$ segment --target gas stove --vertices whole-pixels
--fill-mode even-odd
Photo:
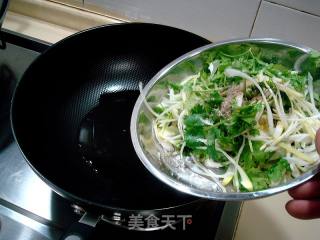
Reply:
[[[63,198],[51,190],[33,171],[24,159],[17,145],[13,139],[9,120],[10,101],[15,85],[28,67],[36,57],[48,48],[50,44],[8,31],[4,31],[4,37],[7,42],[7,48],[0,51],[0,143],[0,240],[17,239],[26,240],[59,239],[72,223],[80,220],[83,213],[81,207]],[[101,239],[101,236],[108,236],[129,237],[136,237],[142,239],[158,239],[166,237],[176,237],[190,239],[201,236],[202,239],[232,239],[236,226],[241,206],[240,202],[224,202],[204,201],[188,223],[185,229],[167,229],[147,232],[124,229],[116,225],[116,217],[114,223],[101,220],[97,225],[95,233],[92,239]]]

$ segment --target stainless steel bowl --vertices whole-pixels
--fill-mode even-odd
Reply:
[[[148,139],[151,139],[151,116],[143,102],[143,98],[140,96],[137,101],[133,110],[131,121],[131,136],[134,147],[138,156],[146,168],[156,177],[166,184],[182,192],[196,196],[214,200],[237,201],[254,199],[268,196],[285,191],[298,185],[312,178],[320,169],[318,165],[314,166],[311,170],[287,183],[264,190],[252,192],[221,192],[218,187],[212,187],[213,183],[210,181],[211,186],[209,187],[206,179],[195,175],[186,168],[181,161],[170,159],[160,159],[158,150],[156,144]],[[277,56],[294,65],[299,58],[303,60],[302,56],[308,54],[312,49],[304,46],[275,39],[264,38],[262,39],[243,39],[227,41],[211,44],[194,50],[180,57],[169,64],[165,67],[156,75],[151,80],[142,91],[146,97],[160,91],[159,84],[167,78],[174,79],[181,79],[186,72],[183,68],[183,64],[187,62],[192,62],[196,67],[201,68],[197,59],[199,55],[208,50],[217,49],[228,45],[251,44],[266,49]],[[180,175],[175,174],[172,168],[176,171],[180,171]],[[149,146],[145,148],[146,143]],[[140,123],[143,119],[143,124]]]

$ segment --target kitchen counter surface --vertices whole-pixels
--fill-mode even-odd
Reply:
[[[238,223],[238,227],[235,236],[235,240],[255,240],[253,239],[266,240],[272,239],[279,240],[299,240],[303,239],[308,240],[314,240],[319,239],[320,227],[320,219],[316,220],[299,220],[292,217],[287,213],[284,207],[286,202],[291,198],[286,192],[275,196],[257,200],[245,202],[242,207],[242,212]]]

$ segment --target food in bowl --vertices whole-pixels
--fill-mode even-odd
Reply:
[[[162,75],[159,81],[147,93],[141,89],[141,93],[145,107],[144,113],[140,114],[140,125],[149,125],[144,132],[140,130],[140,139],[147,152],[150,144],[157,147],[150,154],[157,157],[163,164],[163,170],[167,169],[178,178],[185,178],[184,174],[189,173],[199,177],[193,181],[203,179],[213,183],[214,191],[223,192],[249,192],[262,190],[285,184],[302,175],[319,164],[320,160],[315,147],[315,137],[317,129],[320,128],[320,115],[319,110],[320,102],[318,90],[320,85],[318,79],[317,67],[320,67],[320,53],[313,51],[306,53],[294,51],[289,48],[269,50],[269,45],[242,42],[206,49],[169,67]],[[189,169],[183,173],[178,168]],[[145,131],[151,131],[149,135]]]

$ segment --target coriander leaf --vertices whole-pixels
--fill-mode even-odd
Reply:
[[[206,51],[202,53],[201,54],[199,58],[202,60],[203,64],[207,64],[208,67],[209,65],[209,64],[215,60],[217,52],[216,54],[216,51],[212,51],[208,50],[209,51]]]
[[[177,93],[181,91],[182,87],[181,85],[169,80],[166,80],[159,82],[158,86],[161,88],[169,88],[173,89],[175,93]]]
[[[144,114],[146,113],[141,112],[139,116],[139,121],[138,119],[139,124],[146,124],[150,121],[146,115]]]
[[[219,143],[222,148],[228,151],[233,151],[235,147],[234,146],[235,142],[234,137],[220,136],[220,138],[218,140]]]
[[[250,44],[241,43],[239,44],[232,44],[221,47],[221,50],[220,50],[222,54],[227,56],[234,57],[238,57],[240,55],[249,53],[251,46]]]
[[[314,51],[311,52],[311,53],[305,61],[304,60],[300,67],[303,73],[307,74],[309,71],[311,75],[312,75],[314,79],[319,79],[320,77],[320,52]]]
[[[186,146],[192,149],[194,149],[200,146],[204,146],[204,144],[198,140],[200,139],[198,138],[204,138],[205,136],[205,132],[204,127],[205,125],[202,120],[202,116],[199,114],[193,114],[186,116],[184,120],[185,128],[184,133]]]
[[[213,91],[210,95],[210,99],[206,102],[209,104],[211,108],[215,108],[220,107],[221,103],[223,102],[223,98],[222,97],[219,93],[218,91]]]
[[[208,72],[205,70],[201,70],[200,73],[200,78],[204,80],[208,79],[209,75],[210,77],[210,72]]]
[[[258,168],[250,168],[250,169],[246,171],[246,172],[248,176],[252,182],[254,191],[262,190],[268,188],[269,184],[269,181],[268,174],[264,171]]]
[[[254,128],[249,130],[249,135],[252,136],[257,136],[261,133],[260,132],[258,129]]]
[[[287,73],[286,75],[289,79],[290,83],[295,89],[296,90],[300,92],[304,92],[305,89],[307,84],[307,77],[306,75],[302,75],[297,73]]]
[[[217,162],[223,163],[224,162],[228,162],[227,158],[220,152],[219,152],[215,149],[214,145],[211,145],[207,146],[207,154],[210,158],[211,159]]]
[[[210,145],[215,144],[215,140],[218,138],[220,138],[221,134],[220,130],[217,128],[211,128],[208,130],[207,137],[208,145]]]
[[[219,129],[217,128],[211,128],[208,130],[207,137],[207,145],[208,143],[207,149],[207,153],[210,158],[215,161],[222,162],[227,161],[227,160],[224,155],[216,150],[215,145],[215,140],[220,138],[221,137],[221,133]]]
[[[274,152],[268,152],[261,150],[260,149],[263,144],[262,142],[258,141],[253,141],[252,144],[253,150],[252,154],[253,158],[257,165],[259,165],[267,162],[270,158],[273,153]]]
[[[273,72],[274,74],[278,76],[282,74],[282,72],[286,72],[290,70],[285,66],[281,64],[274,64],[270,66],[269,70]]]
[[[161,114],[164,110],[164,108],[159,106],[157,106],[153,108],[154,112],[159,113],[157,114]]]
[[[198,114],[192,114],[187,116],[186,116],[184,120],[184,123],[188,129],[189,128],[201,127],[205,126],[205,125],[203,121],[202,115]]]
[[[257,113],[261,109],[262,105],[260,104],[253,104],[249,105],[246,105],[242,107],[234,107],[232,113],[231,119],[229,121],[228,136],[233,137],[237,136],[241,134],[245,131],[250,131],[255,128],[256,124],[255,117]]]
[[[201,146],[205,146],[204,145],[200,140],[199,142],[199,136],[188,134],[186,134],[185,139],[186,147],[187,147],[191,149],[195,149]]]
[[[268,171],[268,176],[271,182],[272,182],[276,183],[281,181],[284,177],[286,173],[291,171],[290,167],[286,159],[281,158],[278,162],[273,165]]]
[[[190,110],[191,114],[202,114],[206,113],[206,111],[203,105],[198,104],[196,105]]]
[[[316,106],[319,110],[320,106],[320,80],[317,80],[313,82],[314,94],[314,98],[316,102]]]
[[[254,161],[253,162],[253,157],[248,144],[246,144],[240,157],[240,164],[244,169],[246,171],[250,169],[255,167],[256,165]]]
[[[207,148],[207,153],[210,158],[211,159],[216,161],[217,159],[218,161],[219,156],[219,152],[215,149],[215,145],[213,143],[212,145],[208,145]]]

